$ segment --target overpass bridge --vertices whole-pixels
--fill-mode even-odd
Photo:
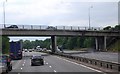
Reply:
[[[7,25],[7,27],[4,27],[3,25],[1,26],[0,27],[0,35],[5,36],[51,36],[52,42],[52,46],[53,52],[55,52],[56,46],[56,36],[78,36],[82,37],[80,36],[85,37],[93,37],[95,38],[96,50],[101,49],[106,49],[106,42],[107,44],[106,39],[108,37],[120,37],[120,31],[119,31],[103,30],[102,28],[98,27],[93,27],[89,28],[87,27],[83,27],[67,26],[54,26],[56,27],[51,26],[47,26],[31,25],[18,25],[17,24],[18,28],[6,28],[10,26],[11,25]]]

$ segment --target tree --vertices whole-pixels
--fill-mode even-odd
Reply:
[[[9,41],[10,39],[6,36],[2,36],[2,53],[5,54],[9,54],[10,46]]]
[[[115,28],[115,30],[120,30],[120,25],[116,25]]]

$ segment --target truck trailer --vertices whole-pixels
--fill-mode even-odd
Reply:
[[[19,41],[15,42],[11,41],[13,42],[10,42],[10,55],[13,60],[17,59],[18,60],[22,59],[22,43]]]

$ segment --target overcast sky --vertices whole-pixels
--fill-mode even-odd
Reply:
[[[90,8],[91,23],[91,27],[104,27],[109,25],[112,26],[116,26],[114,25],[118,24],[118,1],[120,0],[7,0],[6,4],[5,2],[6,16],[6,23],[11,24],[24,24],[31,25],[29,24],[42,25],[49,25],[58,26],[62,25],[71,26],[88,26],[88,10],[91,6],[94,8]],[[3,2],[6,0],[0,0],[0,23],[3,23]],[[13,39],[13,40],[18,38],[10,38]],[[32,37],[31,39],[33,39]]]

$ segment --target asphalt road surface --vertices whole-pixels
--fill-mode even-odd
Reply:
[[[49,55],[45,53],[35,52],[24,52],[23,55],[24,56],[22,60],[13,60],[12,62],[13,66],[13,70],[9,73],[16,72],[94,72],[98,73],[103,74],[103,72],[99,70],[94,69],[81,64],[76,63],[62,58],[57,56]],[[31,62],[30,57],[31,56],[34,55],[44,55],[44,61],[45,65],[41,66],[31,66]]]

